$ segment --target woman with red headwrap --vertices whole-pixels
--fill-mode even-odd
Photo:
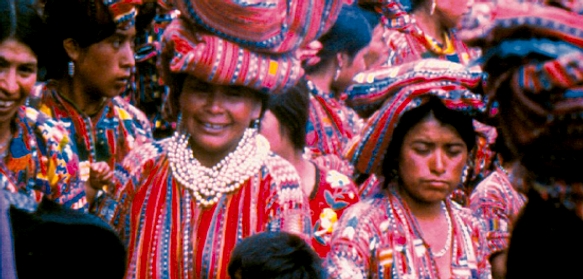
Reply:
[[[479,83],[480,77],[479,71],[464,70],[460,64],[432,59],[425,59],[401,65],[400,71],[420,69],[424,71],[433,70],[435,65],[444,66],[450,71],[433,71],[433,80],[410,80],[396,89],[395,94],[368,120],[366,128],[354,142],[347,155],[360,173],[374,173],[384,177],[384,183],[379,186],[379,192],[346,210],[333,234],[326,263],[330,278],[490,278],[490,267],[486,259],[487,251],[483,245],[484,239],[482,224],[469,210],[452,201],[450,196],[460,183],[469,152],[476,143],[472,117],[486,109],[481,97],[468,91]]]
[[[169,113],[177,119],[177,130],[172,137],[141,146],[127,156],[118,174],[119,184],[114,195],[104,202],[99,212],[118,229],[128,248],[128,278],[227,278],[227,268],[233,248],[244,238],[263,231],[286,231],[301,235],[307,240],[310,234],[309,206],[300,186],[298,174],[290,163],[271,152],[268,141],[257,133],[257,126],[265,109],[269,94],[280,93],[295,84],[302,74],[300,62],[294,55],[295,47],[312,40],[328,28],[338,13],[341,1],[291,1],[291,6],[276,4],[271,5],[243,6],[237,1],[184,1],[175,2],[182,15],[169,25],[163,36],[160,69],[165,82],[170,86]],[[273,30],[266,25],[265,20],[276,23]],[[248,22],[241,23],[241,14],[247,15]],[[306,7],[313,7],[312,13],[305,13]],[[233,19],[232,25],[223,25]]]

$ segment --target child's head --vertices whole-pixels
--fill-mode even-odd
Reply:
[[[325,278],[325,273],[321,265],[322,261],[309,245],[309,244],[298,236],[293,234],[282,232],[263,232],[247,238],[241,241],[233,250],[228,269],[229,276],[233,279],[263,278],[270,279],[320,279]]]

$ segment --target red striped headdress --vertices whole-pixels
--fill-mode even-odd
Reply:
[[[485,112],[486,106],[481,95],[473,94],[469,89],[477,86],[480,82],[481,76],[471,69],[467,69],[456,63],[435,59],[424,59],[419,61],[411,62],[387,69],[383,76],[394,78],[408,72],[408,79],[399,82],[398,86],[392,87],[390,97],[383,102],[381,108],[372,115],[360,135],[354,138],[345,155],[353,164],[358,173],[378,173],[382,164],[382,160],[390,144],[394,130],[398,124],[401,116],[406,112],[421,105],[428,100],[429,96],[437,96],[448,108],[468,113],[470,116]],[[369,80],[372,87],[378,81],[373,78]],[[427,70],[432,74],[424,77],[423,72]],[[457,77],[467,77],[463,79]]]

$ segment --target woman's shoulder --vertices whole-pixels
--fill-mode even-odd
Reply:
[[[368,223],[373,224],[379,224],[383,221],[389,218],[386,210],[390,205],[388,197],[384,195],[378,194],[380,195],[374,195],[368,198],[363,199],[346,209],[343,214],[342,219],[349,220],[354,218],[359,223],[364,224]]]
[[[70,141],[68,131],[63,123],[55,120],[44,113],[34,108],[22,106],[17,114],[20,119],[20,124],[30,127],[34,130],[34,134],[37,136],[37,140],[41,140],[45,143],[55,143],[62,146],[64,144]]]
[[[463,224],[471,228],[471,230],[475,230],[484,231],[485,225],[484,220],[480,218],[475,216],[470,208],[464,207],[454,201],[450,202],[450,207],[453,215],[459,217]]]
[[[122,120],[137,120],[141,122],[150,122],[144,112],[128,102],[120,96],[115,96],[117,97],[112,98],[113,103],[119,113]]]
[[[122,166],[127,170],[134,170],[131,172],[142,169],[145,164],[149,162],[160,162],[162,158],[166,156],[170,140],[170,138],[145,143],[138,146],[129,153],[127,154],[122,163]]]

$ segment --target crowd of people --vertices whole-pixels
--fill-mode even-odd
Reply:
[[[302,278],[306,279],[399,278],[576,278],[583,275],[579,267],[583,244],[583,177],[577,174],[583,160],[583,2],[579,0],[294,0],[280,1],[184,0],[0,0],[0,278]]]

